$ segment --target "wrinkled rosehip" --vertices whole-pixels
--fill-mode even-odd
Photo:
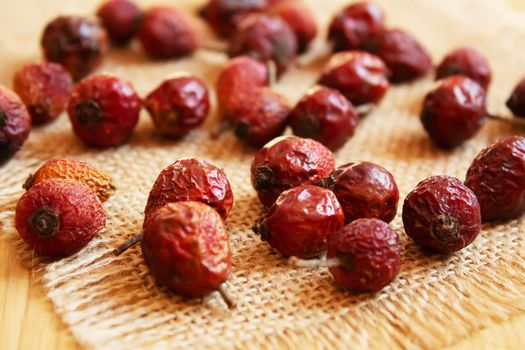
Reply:
[[[291,255],[306,258],[314,257],[326,250],[328,238],[344,225],[344,214],[335,196],[331,191],[313,185],[303,185],[288,190],[282,193],[271,207],[266,216],[255,223],[252,229],[256,234],[286,257]]]
[[[418,246],[435,252],[446,253],[460,250],[470,244],[480,232],[481,224],[480,206],[474,192],[457,179],[449,176],[432,176],[418,184],[414,190],[407,196],[404,202],[402,217],[405,231]]]
[[[26,108],[22,102],[16,94],[0,85],[0,164],[16,153],[22,146],[28,137],[30,131],[31,125],[30,117]]]
[[[307,49],[311,41],[316,37],[318,29],[317,28],[317,24],[312,12],[302,1],[294,0],[286,0],[282,1],[279,1],[270,7],[270,12],[280,17],[291,27],[297,38],[299,52],[305,52]]]
[[[105,215],[102,206],[95,193],[85,184],[74,181],[58,179],[51,179],[34,185],[30,190],[23,194],[17,204],[15,220],[16,228],[20,235],[31,249],[43,254],[55,257],[66,256],[76,253],[90,242],[105,226]]]
[[[75,134],[87,144],[93,146],[102,148],[120,145],[129,139],[138,121],[141,107],[141,100],[130,84],[110,75],[99,75],[86,78],[74,88],[68,107],[68,112]]]
[[[456,146],[473,137],[479,130],[487,119],[486,102],[486,92],[479,84],[468,78],[461,76],[452,76],[439,81],[436,88],[427,94],[424,100],[420,118],[425,129],[435,144],[441,147],[447,148]]]
[[[60,64],[51,63],[28,64],[19,69],[14,75],[13,84],[13,89],[20,97],[26,106],[34,124],[44,123],[55,119],[66,109],[71,93],[73,86],[72,77]]]
[[[333,43],[334,51],[343,51],[348,50],[363,49],[365,45],[372,36],[379,34],[384,30],[384,25],[385,17],[382,8],[372,2],[364,1],[350,5],[345,8],[334,17],[329,27],[328,40]]]
[[[97,16],[106,30],[112,43],[119,46],[128,44],[134,36],[139,28],[142,16],[142,12],[135,3],[129,0],[108,0],[100,6],[97,12]]]
[[[320,79],[319,84],[338,90],[355,105],[359,105],[369,103],[378,103],[383,97],[389,87],[386,67],[382,60],[378,57],[368,53],[360,51],[352,51],[335,54],[324,68]]]
[[[517,84],[508,100],[506,102],[507,107],[510,109],[514,116],[519,117],[525,117],[525,77]]]
[[[410,34],[400,29],[390,29],[383,32],[370,39],[365,48],[382,59],[390,72],[389,78],[391,82],[398,83],[409,82],[421,77],[428,73],[432,67],[432,60],[429,54],[423,46]]]
[[[145,210],[146,217],[155,210],[169,203],[183,201],[195,201],[204,203],[215,209],[225,221],[232,208],[234,199],[230,184],[226,176],[223,171],[214,165],[204,160],[193,158],[184,158],[176,161],[161,171],[150,192]]]
[[[108,41],[106,32],[99,22],[87,18],[72,16],[59,16],[48,24],[45,29],[41,41],[45,58],[49,61],[55,62],[61,64],[72,76],[74,80],[79,80],[92,72],[101,65],[108,52]]]
[[[183,76],[166,80],[162,84],[149,94],[144,102],[145,106],[152,118],[156,128],[160,134],[168,137],[177,138],[186,134],[203,123],[209,112],[210,106],[208,89],[201,80],[193,76]]]
[[[202,297],[219,288],[221,284],[227,280],[232,269],[231,254],[227,232],[219,214],[209,206],[198,202],[187,202],[168,203],[154,212],[144,226],[144,233],[141,246],[145,261],[156,280],[172,291],[190,297]]]
[[[270,207],[281,193],[286,190],[300,185],[313,184],[330,174],[335,169],[335,161],[332,152],[320,143],[311,139],[305,139],[294,136],[284,136],[275,139],[265,145],[256,155],[251,166],[251,179],[252,185],[257,192],[259,200],[265,207]]]
[[[499,140],[481,151],[468,169],[465,184],[475,193],[481,208],[481,216],[483,221],[506,220],[517,218],[525,212],[525,138],[520,136],[514,136]]]
[[[200,39],[196,31],[193,27],[188,18],[176,8],[161,6],[156,6],[148,10],[144,13],[141,25],[137,34],[139,40],[146,53],[155,58],[163,59],[180,57],[190,55],[198,48]]]
[[[449,76],[458,75],[465,76],[477,82],[486,90],[491,80],[491,72],[489,64],[485,58],[477,51],[471,48],[464,47],[455,50],[446,55],[443,60],[436,69],[436,79],[441,79]]]
[[[285,21],[279,17],[262,14],[254,14],[244,18],[239,25],[239,29],[231,38],[228,49],[228,53],[230,57],[242,55],[246,55],[258,60],[265,62],[272,60],[276,64],[277,73],[280,75],[286,71],[294,61],[296,57],[298,47],[296,35]]]
[[[341,205],[345,214],[345,222],[351,222],[360,218],[376,218],[388,223],[393,220],[396,214],[399,197],[399,192],[393,175],[387,170],[381,166],[370,162],[354,162],[340,166],[327,177],[319,182],[320,185],[333,191]]]

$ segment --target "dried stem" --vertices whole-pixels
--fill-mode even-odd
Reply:
[[[209,51],[224,53],[226,53],[227,49],[227,44],[223,42],[210,40],[205,41],[207,42],[203,42],[200,46],[201,49]]]
[[[291,266],[303,268],[322,267],[329,267],[327,268],[341,266],[342,264],[339,258],[319,259],[300,259],[296,257],[292,257],[288,260]]]
[[[277,67],[274,61],[273,60],[269,60],[267,61],[268,75],[268,79],[269,85],[270,87],[275,85],[277,81]]]
[[[218,291],[224,301],[227,305],[229,309],[232,309],[236,307],[236,304],[232,296],[228,290],[225,286],[225,284],[223,284],[219,286]]]
[[[373,103],[370,103],[361,105],[355,107],[355,109],[359,117],[364,117],[371,113],[372,111],[376,106],[377,105]]]
[[[134,236],[130,239],[122,244],[117,248],[113,250],[114,255],[118,256],[128,249],[134,246],[140,242],[142,242],[141,241],[143,237],[143,233],[141,233]]]

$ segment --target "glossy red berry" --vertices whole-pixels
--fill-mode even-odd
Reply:
[[[460,250],[471,243],[480,232],[481,224],[480,206],[474,192],[457,179],[449,176],[432,176],[418,184],[414,190],[407,196],[404,202],[402,217],[405,231],[414,241],[418,246],[435,252],[446,253]]]
[[[61,64],[72,76],[74,80],[79,80],[92,72],[101,65],[108,52],[108,42],[107,33],[98,21],[76,16],[61,16],[56,18],[47,25],[41,38],[41,42],[46,60]]]
[[[31,249],[43,254],[55,257],[66,256],[76,253],[90,242],[105,227],[105,214],[96,194],[86,185],[80,182],[60,179],[51,179],[36,184],[28,191],[23,194],[17,204],[15,220],[16,228],[20,235]]]
[[[97,16],[100,20],[102,24],[107,31],[109,37],[113,44],[121,46],[122,45],[127,45],[135,35],[140,25],[142,16],[142,12],[135,3],[129,0],[108,0],[100,6],[97,12]]]
[[[305,139],[294,136],[284,136],[275,139],[265,145],[256,155],[251,166],[251,179],[252,185],[257,192],[260,202],[265,206],[270,207],[281,193],[286,190],[304,184],[312,184],[329,175],[335,169],[335,161],[332,152],[320,143],[311,139]]]
[[[483,221],[506,220],[517,218],[525,212],[525,138],[520,136],[514,136],[499,140],[481,151],[468,169],[465,184],[475,193],[481,207],[481,216]]]
[[[176,161],[161,171],[150,192],[145,210],[145,217],[149,216],[153,211],[171,202],[188,201],[195,201],[204,203],[215,209],[225,221],[232,208],[234,199],[230,184],[226,176],[222,170],[214,165],[204,160],[193,158],[184,158]]]
[[[232,269],[231,254],[227,232],[219,214],[209,206],[198,202],[187,201],[167,204],[153,212],[144,225],[144,233],[142,241],[142,251],[146,262],[155,279],[172,291],[190,297],[202,297],[219,288],[221,284],[227,280]]]
[[[297,0],[282,0],[284,1],[279,1],[270,7],[270,12],[282,18],[291,28],[297,37],[299,52],[305,52],[307,49],[311,41],[316,37],[318,30],[316,21],[314,15],[304,2]]]
[[[200,39],[199,36],[193,26],[185,15],[175,8],[163,6],[156,6],[148,10],[144,13],[141,25],[137,34],[139,40],[146,53],[155,58],[163,59],[180,57],[190,55],[198,48]]]
[[[20,149],[28,137],[31,127],[31,122],[30,117],[26,108],[22,102],[16,94],[0,85],[0,164],[8,159]]]
[[[210,108],[209,94],[207,88],[201,80],[191,75],[187,75],[166,80],[158,87],[148,95],[144,102],[145,106],[152,118],[156,128],[160,134],[168,137],[177,138],[183,136],[193,129],[201,125],[207,116]]]
[[[390,172],[381,166],[370,162],[354,162],[340,166],[327,177],[319,182],[320,185],[333,191],[341,205],[345,215],[345,222],[351,222],[360,218],[376,218],[388,223],[393,220],[396,214],[399,197],[399,193],[397,185],[393,176]]]
[[[397,233],[381,220],[368,218],[356,220],[345,226],[328,239],[327,259],[339,259],[341,266],[331,267],[330,271],[337,283],[355,293],[368,292],[376,292],[388,285],[395,279],[401,268],[403,247]]]
[[[491,71],[488,61],[477,51],[468,47],[464,47],[455,50],[446,55],[436,69],[436,79],[441,79],[449,76],[458,75],[465,76],[475,81],[479,84],[486,90],[491,80]]]
[[[22,67],[15,73],[13,81],[13,89],[20,97],[26,106],[31,117],[33,124],[45,123],[54,120],[66,109],[71,93],[73,86],[72,77],[60,64],[51,63],[29,64]]]
[[[271,207],[266,216],[255,223],[252,229],[257,234],[265,241],[285,256],[297,256],[303,258],[315,257],[327,249],[327,239],[344,225],[344,214],[335,196],[331,191],[313,185],[302,185],[288,190],[282,193]]]
[[[335,54],[324,68],[320,79],[319,84],[338,90],[355,105],[371,103],[377,103],[381,100],[388,89],[389,85],[386,66],[380,58],[371,54],[361,51],[351,51]]]
[[[461,76],[452,76],[439,81],[436,88],[427,94],[424,100],[420,118],[423,126],[435,144],[445,148],[457,146],[474,136],[479,130],[487,119],[486,100],[486,92],[479,84],[468,78]]]
[[[517,84],[508,100],[506,102],[507,107],[510,109],[514,116],[519,117],[525,117],[525,77]]]

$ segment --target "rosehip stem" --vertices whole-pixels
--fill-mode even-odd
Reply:
[[[274,61],[273,60],[269,60],[267,61],[268,75],[268,79],[269,85],[270,87],[275,85],[277,81],[277,67]]]
[[[488,114],[488,118],[495,121],[502,122],[509,124],[518,126],[525,127],[525,119],[509,118],[491,114]]]
[[[337,258],[321,259],[300,259],[296,257],[292,257],[288,260],[291,266],[303,268],[322,267],[337,267],[342,265],[341,260]]]
[[[218,289],[218,291],[224,301],[227,305],[229,309],[232,309],[236,307],[236,304],[232,296],[224,284],[221,284]]]
[[[141,233],[134,236],[130,239],[119,246],[115,249],[113,251],[114,255],[118,256],[124,252],[128,249],[134,246],[140,242],[142,242],[141,241],[143,237],[143,233]]]
[[[209,51],[217,52],[222,53],[226,53],[227,49],[227,45],[225,43],[217,41],[212,41],[208,40],[208,41],[202,43],[200,47],[202,49]]]
[[[302,67],[308,66],[318,61],[328,58],[332,54],[333,50],[333,44],[329,42],[322,46],[309,51],[297,59],[297,66]]]
[[[355,109],[359,117],[364,117],[371,113],[372,111],[376,106],[376,105],[372,103],[370,103],[361,105],[355,107]]]

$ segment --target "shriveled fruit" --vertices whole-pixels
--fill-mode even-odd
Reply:
[[[269,11],[274,14],[281,17],[289,25],[296,35],[298,42],[298,48],[299,52],[305,52],[307,49],[311,41],[316,37],[318,30],[315,18],[312,12],[303,1],[295,0],[281,0],[270,6]]]
[[[31,125],[30,117],[26,108],[22,102],[16,94],[0,85],[0,164],[8,159],[20,149],[28,137],[30,131]]]
[[[455,50],[446,55],[436,69],[436,79],[441,79],[449,76],[458,75],[465,76],[475,81],[479,84],[486,90],[491,80],[491,71],[487,60],[477,51],[468,47],[463,47]]]
[[[515,87],[510,97],[506,102],[507,107],[509,108],[515,117],[520,117],[525,118],[525,78],[523,78]]]
[[[97,11],[97,15],[108,34],[113,44],[121,46],[123,45],[127,45],[135,35],[140,25],[142,16],[142,12],[135,3],[129,0],[108,0],[101,5]]]

